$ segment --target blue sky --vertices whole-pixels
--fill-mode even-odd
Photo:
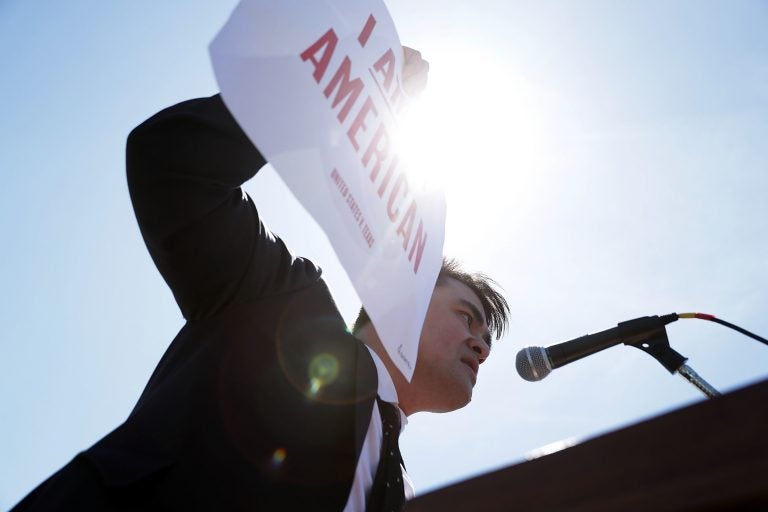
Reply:
[[[690,311],[709,312],[768,336],[768,200],[768,4],[760,1],[451,2],[390,0],[388,4],[403,42],[421,50],[433,67],[420,109],[425,151],[423,162],[441,176],[447,188],[446,252],[493,276],[506,290],[512,309],[512,327],[482,369],[472,404],[451,415],[414,414],[401,443],[410,474],[420,492],[524,459],[525,453],[561,439],[591,437],[702,399],[698,391],[637,350],[619,346],[558,370],[541,383],[525,383],[514,372],[514,354],[525,345],[547,345],[603,329],[637,316]],[[172,298],[146,253],[129,204],[124,175],[124,142],[131,128],[167,104],[216,92],[206,47],[236,2],[59,2],[6,0],[0,3],[0,96],[0,168],[5,184],[0,190],[0,243],[2,247],[0,317],[0,508],[8,508],[46,477],[125,419],[156,363],[183,322]],[[672,344],[709,383],[725,391],[768,376],[768,347],[711,323],[683,319],[667,328]],[[344,316],[351,320],[359,304],[327,241],[269,168],[246,185],[269,225],[297,252],[320,263]]]

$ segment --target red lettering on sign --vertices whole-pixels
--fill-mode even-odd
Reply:
[[[333,29],[331,28],[314,43],[300,54],[301,59],[305,62],[310,59],[315,68],[313,75],[314,79],[319,83],[324,75],[332,56],[338,42],[338,38]],[[323,53],[319,60],[315,56],[322,50]]]
[[[410,238],[417,207],[415,201],[411,201],[411,202],[397,229],[396,234],[401,236],[403,249],[407,249],[410,242]]]
[[[402,172],[398,177],[390,193],[390,194],[387,206],[387,212],[389,217],[392,222],[396,221],[400,210],[394,207],[394,203],[397,195],[402,187],[404,189],[402,195],[405,197],[408,193],[408,185],[406,175]]]
[[[371,35],[376,24],[376,20],[371,13],[368,18],[364,27],[362,31],[358,37],[358,41],[362,47],[364,47]]]
[[[385,114],[398,111],[402,108],[403,96],[394,52],[390,47],[372,65],[367,68],[377,88],[367,95],[365,84],[360,76],[352,77],[353,64],[349,56],[344,56],[340,64],[322,90],[325,97],[330,100],[330,111],[338,110],[336,116],[341,128],[346,127],[347,138],[364,169],[368,171],[371,187],[375,187],[376,193],[380,201],[374,199],[375,205],[362,205],[352,194],[360,192],[360,197],[377,197],[361,189],[350,189],[338,170],[334,168],[331,172],[330,178],[344,200],[352,221],[356,223],[366,244],[370,247],[374,246],[375,239],[365,217],[370,208],[384,208],[392,226],[380,226],[382,234],[386,232],[391,233],[396,222],[395,235],[401,238],[404,254],[412,265],[413,273],[418,273],[428,238],[419,210],[416,195],[410,193],[407,175],[401,172],[397,173],[398,157],[393,150],[387,122],[379,117],[379,111],[373,98],[379,98],[379,93],[384,94],[383,103],[388,107]],[[302,60],[313,64],[312,76],[318,84],[325,78],[338,43],[338,38],[332,27],[300,54]],[[358,41],[363,48],[369,40],[376,24],[376,19],[370,15],[358,37]],[[347,122],[353,109],[357,109],[351,122]],[[366,99],[361,106],[359,100],[362,96]],[[401,207],[408,203],[402,216]]]
[[[408,257],[408,261],[413,261],[414,253],[416,256],[416,260],[414,264],[414,273],[417,273],[426,243],[427,237],[423,227],[423,222],[419,220],[416,236],[411,244],[411,235],[417,210],[417,203],[413,199],[410,205],[398,227],[396,234],[401,236],[403,249],[407,250],[409,244],[411,248]]]
[[[375,70],[383,75],[384,79],[383,83],[385,90],[389,91],[395,75],[395,57],[392,49],[388,49],[378,60],[374,65]]]
[[[396,167],[398,163],[398,157],[396,156],[388,168],[386,173],[378,189],[378,193],[379,197],[383,197],[383,195],[391,179],[393,172]],[[375,182],[375,176],[371,175],[371,180]]]
[[[409,261],[413,261],[414,252],[416,252],[416,259],[414,263],[414,273],[418,273],[418,271],[423,254],[427,239],[427,234],[424,230],[422,221],[420,219],[417,232],[408,257]]]
[[[376,159],[375,165],[371,171],[370,178],[373,182],[376,180],[382,164],[389,157],[389,136],[384,123],[381,123],[371,140],[366,151],[363,156],[362,162],[366,167],[370,163],[371,156],[375,155]]]
[[[375,106],[369,95],[361,108],[347,132],[348,137],[356,151],[359,149],[359,144],[356,139],[357,133],[359,130],[366,131],[365,117],[372,112],[376,116],[378,115],[378,111]]]
[[[338,120],[343,123],[363,89],[363,83],[361,79],[357,78],[350,80],[351,64],[349,57],[345,57],[335,74],[324,90],[324,93],[327,99],[338,85],[338,90],[332,104],[333,109],[345,98],[347,99],[344,105],[338,114]]]

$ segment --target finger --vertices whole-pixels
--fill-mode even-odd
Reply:
[[[429,65],[428,61],[422,60],[417,63],[407,63],[404,65],[402,73],[403,79],[407,79],[414,76],[422,74],[428,74],[429,70]]]
[[[410,61],[415,59],[420,61],[422,58],[421,52],[412,48],[406,46],[402,46],[403,50],[404,59],[406,63]]]

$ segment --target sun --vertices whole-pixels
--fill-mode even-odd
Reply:
[[[432,65],[430,73],[430,81],[421,98],[412,101],[400,116],[395,145],[402,161],[414,181],[442,187],[446,192],[464,191],[468,181],[490,179],[495,186],[503,186],[511,176],[530,166],[540,155],[542,139],[541,120],[535,108],[537,102],[532,91],[502,63],[480,53],[465,52],[459,54],[451,52],[450,65]]]
[[[411,182],[445,192],[448,210],[446,234],[451,232],[470,233],[489,215],[502,215],[511,219],[523,218],[529,191],[548,155],[548,132],[545,127],[544,99],[524,77],[491,53],[480,49],[458,50],[446,47],[443,55],[427,56],[431,63],[429,83],[419,99],[412,101],[400,116],[395,143],[403,168],[407,170]]]

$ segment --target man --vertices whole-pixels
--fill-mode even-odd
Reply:
[[[262,223],[255,206],[239,187],[267,162],[247,138],[218,96],[188,101],[163,110],[135,129],[128,138],[127,167],[129,189],[139,226],[153,260],[173,292],[187,322],[163,356],[128,420],[38,487],[17,506],[17,510],[386,510],[401,508],[409,485],[404,481],[396,442],[401,417],[420,411],[449,411],[469,402],[479,366],[489,353],[491,332],[500,336],[506,320],[507,304],[483,276],[465,274],[451,261],[444,264],[427,313],[414,375],[409,384],[396,369],[363,311],[353,334],[349,334],[318,269],[311,261],[296,257]]]
[[[494,290],[489,279],[481,274],[469,274],[461,270],[455,261],[445,260],[443,264],[431,299],[422,330],[416,367],[412,380],[408,382],[396,367],[380,340],[365,311],[361,311],[353,330],[354,334],[372,350],[378,373],[378,397],[396,405],[403,417],[420,411],[447,412],[463,407],[470,401],[480,365],[489,356],[491,345],[491,331],[500,338],[506,322],[507,304],[503,297]],[[365,478],[366,483],[374,481],[378,469],[375,463],[367,462],[366,455],[371,452],[377,456],[381,437],[381,422],[378,411],[374,408],[365,445],[358,464],[356,479]],[[371,486],[353,486],[347,506],[350,510],[363,510],[368,496],[363,493]],[[405,475],[405,498],[414,496],[409,482]],[[349,508],[351,503],[357,503],[359,508]]]

